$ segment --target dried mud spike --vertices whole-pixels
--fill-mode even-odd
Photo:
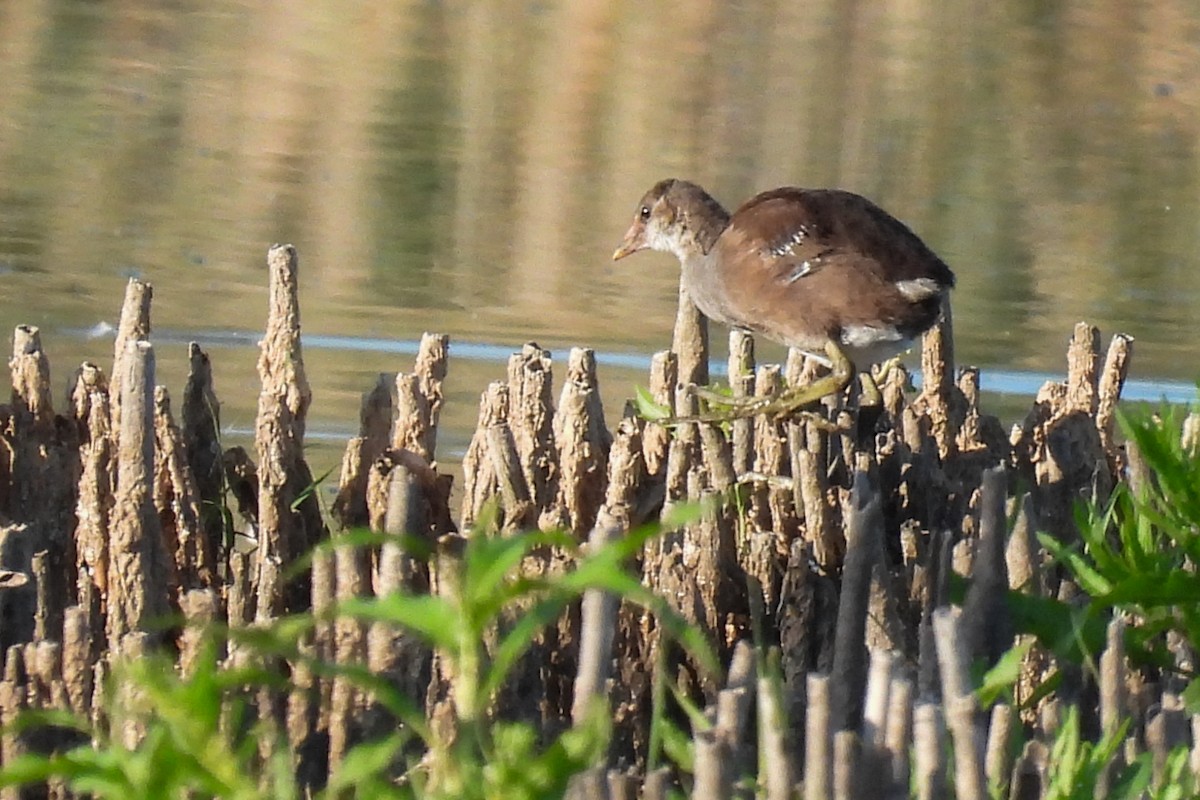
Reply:
[[[425,483],[417,472],[402,461],[397,461],[387,473],[385,492],[386,505],[382,517],[382,531],[393,537],[382,544],[379,553],[375,583],[375,595],[382,597],[398,591],[406,591],[416,593],[428,591],[428,570],[420,554],[412,552],[407,541],[399,538],[429,530],[429,499],[425,490]]]
[[[298,257],[292,245],[275,245],[268,251],[269,293],[268,319],[257,365],[261,383],[255,433],[259,483],[258,510],[259,533],[257,566],[258,576],[256,619],[265,620],[309,607],[307,576],[297,576],[284,587],[283,570],[326,536],[315,493],[308,491],[313,481],[303,451],[306,417],[312,399],[302,354],[298,280]]]
[[[789,446],[794,477],[795,507],[803,510],[805,540],[812,544],[814,558],[825,570],[832,570],[841,564],[844,551],[844,539],[836,524],[826,498],[829,491],[827,438],[811,420],[802,420],[789,427]]]
[[[889,695],[889,704],[883,754],[886,759],[885,767],[890,775],[892,787],[903,792],[910,786],[911,750],[913,738],[913,704],[915,687],[911,680],[901,675],[893,674]]]
[[[1132,355],[1134,339],[1130,336],[1116,333],[1111,340],[1099,380],[1097,404],[1095,418],[1100,437],[1111,466],[1115,469],[1119,463],[1118,449],[1114,441],[1115,411],[1127,376]]]
[[[583,536],[595,523],[597,513],[604,498],[607,467],[612,438],[605,424],[597,376],[594,352],[584,348],[573,348],[568,358],[567,373],[553,423],[554,442],[557,448],[558,478],[558,499],[556,506],[562,509],[564,520],[576,535]],[[560,515],[552,514],[550,519],[542,519],[542,527],[554,527]]]
[[[213,554],[214,560],[225,561],[224,544],[227,523],[226,516],[225,481],[221,442],[220,417],[220,403],[215,392],[210,358],[196,342],[188,344],[189,369],[180,410],[183,440],[187,463],[195,483],[200,511],[200,517],[206,549]]]
[[[914,706],[913,721],[913,779],[916,790],[916,796],[922,800],[945,796],[945,775],[947,764],[946,729],[940,705],[934,702],[920,701]]]
[[[833,729],[830,714],[830,681],[828,676],[809,672],[806,683],[807,705],[805,717],[805,748],[804,757],[805,769],[804,800],[824,800],[831,797],[833,758]]]
[[[709,487],[720,493],[730,492],[738,477],[734,471],[732,447],[722,431],[717,426],[710,424],[698,425],[701,444],[701,451],[708,476]]]
[[[339,481],[339,490],[331,508],[331,514],[340,528],[345,529],[364,526],[369,522],[368,502],[367,498],[369,477],[372,460],[367,459],[366,452],[369,446],[367,440],[362,436],[350,438],[343,456]]]
[[[201,499],[192,472],[189,468],[182,434],[172,417],[169,394],[165,386],[157,386],[154,393],[154,411],[156,442],[156,465],[155,500],[169,553],[173,551],[175,571],[179,578],[181,592],[212,586],[216,579],[216,550],[201,521]]]
[[[109,560],[109,525],[113,502],[114,479],[113,475],[115,440],[111,427],[112,418],[108,381],[102,370],[93,364],[84,363],[76,372],[71,394],[72,415],[79,433],[78,457],[80,469],[74,538],[75,546],[77,589],[81,597],[87,594],[96,596],[97,611],[102,613],[107,603]]]
[[[463,459],[464,486],[460,522],[464,529],[474,525],[488,500],[497,494],[497,477],[489,456],[488,431],[493,426],[507,422],[509,410],[509,389],[506,383],[494,380],[481,395],[478,422]]]
[[[359,435],[349,440],[342,460],[338,493],[332,504],[332,515],[343,529],[369,525],[370,516],[368,505],[369,479],[372,466],[387,448],[392,422],[392,400],[388,376],[380,373],[373,388],[361,397]]]
[[[362,395],[359,414],[359,429],[358,436],[370,442],[376,456],[387,447],[393,414],[392,383],[387,373],[379,373],[371,390]]]
[[[775,681],[766,677],[758,677],[756,689],[757,714],[761,731],[760,738],[766,796],[767,800],[789,800],[793,795],[793,783],[796,770],[787,748],[787,729],[784,706]]]
[[[33,578],[33,585],[35,589],[34,641],[44,641],[49,634],[47,622],[53,615],[51,604],[55,602],[51,595],[50,588],[50,577],[48,573],[48,553],[44,550],[36,552],[32,557],[30,573]]]
[[[330,701],[330,733],[329,756],[331,765],[339,765],[357,736],[357,708],[361,700],[361,692],[347,675],[338,675],[334,677]],[[370,578],[366,551],[358,546],[340,546],[334,550],[336,593],[339,601],[346,601],[365,596],[370,586]],[[365,662],[367,654],[366,625],[358,619],[345,615],[339,615],[334,624],[334,657],[339,665],[350,666]]]
[[[449,506],[454,476],[440,473],[429,463],[416,454],[406,450],[387,450],[372,466],[368,477],[367,500],[370,528],[376,531],[390,531],[389,515],[395,514],[396,489],[391,475],[400,468],[416,485],[412,496],[413,504],[406,509],[404,532],[432,543],[440,535],[457,531]]]
[[[677,314],[673,333],[672,350],[678,357],[679,367],[678,371],[680,384],[686,385],[707,385],[709,381],[709,340],[708,321],[693,303],[685,288],[681,277],[679,289]]]
[[[420,455],[427,460],[432,460],[432,454],[428,447],[431,430],[431,406],[429,400],[422,391],[420,377],[412,373],[400,373],[396,377],[397,414],[391,446],[396,449],[407,449]]]
[[[117,427],[120,412],[119,407],[122,395],[121,385],[127,372],[124,363],[129,354],[129,341],[148,341],[151,329],[151,306],[153,294],[152,285],[135,277],[130,279],[127,285],[119,320],[115,339],[111,386],[113,421],[113,428]]]
[[[245,449],[240,446],[234,446],[225,451],[222,456],[222,463],[226,485],[236,501],[238,513],[248,527],[247,533],[256,538],[258,529],[259,485],[257,467]],[[226,551],[226,557],[232,555]]]
[[[164,548],[161,524],[153,502],[154,462],[154,399],[155,357],[149,342],[130,340],[123,363],[125,371],[121,381],[120,425],[116,432],[118,468],[110,530],[110,561],[107,630],[110,649],[117,651],[130,635],[148,631],[150,623],[167,613],[172,564]],[[148,635],[144,641],[153,641]]]
[[[520,530],[529,528],[535,521],[537,508],[521,468],[522,463],[509,425],[501,424],[487,429],[487,456],[496,479],[503,515],[503,526],[510,530]]]
[[[62,662],[62,672],[70,709],[81,716],[91,710],[92,703],[93,645],[91,623],[88,618],[87,608],[79,606],[73,606],[66,609],[64,616]]]
[[[956,440],[963,413],[962,402],[953,379],[954,373],[954,361],[951,312],[949,302],[943,301],[943,318],[923,336],[921,357],[923,386],[917,404],[931,417],[931,428],[938,447],[940,457],[944,461],[952,457],[956,449]]]
[[[550,353],[532,342],[524,345],[521,351],[510,357],[508,364],[509,408],[508,423],[519,460],[519,464],[535,513],[539,514],[552,506],[557,499],[559,475],[554,437],[553,377]]]
[[[1100,336],[1098,328],[1079,321],[1075,326],[1072,337],[1068,346],[1067,398],[1067,405],[1070,410],[1091,414],[1096,413],[1098,402],[1098,359]]]
[[[443,384],[448,373],[449,335],[425,332],[422,336],[414,366],[414,372],[419,378],[421,391],[429,404],[429,417],[425,445],[430,461],[436,457],[436,442],[441,410],[444,402]]]
[[[0,680],[0,763],[11,764],[28,751],[24,739],[15,732],[15,724],[22,713],[27,710],[27,693],[24,680],[18,680],[16,676],[6,675],[4,680]],[[6,657],[6,664],[12,665],[22,660],[10,649]],[[5,798],[15,800],[21,796],[14,789]]]
[[[728,371],[730,387],[734,397],[748,397],[754,392],[756,367],[755,362],[754,337],[747,332],[735,329],[730,331]],[[742,475],[749,471],[754,461],[754,440],[755,420],[751,418],[735,419],[731,424],[731,439],[733,459],[733,467],[735,474]]]
[[[14,331],[13,354],[9,364],[12,380],[12,404],[13,424],[17,436],[47,437],[53,433],[54,415],[51,398],[49,361],[42,348],[39,328],[27,325],[19,325]]]
[[[970,586],[963,604],[964,612],[960,637],[971,660],[992,666],[1012,644],[1014,632],[1006,597],[1009,587],[1009,580],[1006,561],[1006,532],[1007,522],[1005,500],[1007,485],[1007,474],[1003,467],[988,470],[983,474],[979,502],[980,524]]]
[[[638,505],[638,496],[646,475],[640,430],[633,420],[623,419],[619,425],[609,455],[607,466],[607,484],[602,512],[609,524],[615,519],[626,528],[635,522],[634,515]]]
[[[846,522],[846,551],[838,609],[833,667],[830,679],[830,713],[835,730],[858,729],[862,714],[861,704],[866,683],[867,658],[865,634],[873,564],[881,557],[883,526],[881,499],[865,473],[858,472],[854,479],[849,516]]]
[[[674,399],[675,387],[678,382],[678,357],[671,351],[661,351],[654,354],[651,360],[649,383],[649,393],[656,403],[667,408],[669,414],[674,414]],[[647,422],[643,434],[643,452],[648,473],[657,481],[665,480],[667,457],[672,435],[668,429],[654,422]]]
[[[181,598],[180,607],[186,621],[186,625],[179,639],[179,667],[183,676],[193,676],[200,667],[200,660],[203,655],[204,641],[209,632],[209,626],[220,621],[221,617],[220,599],[217,591],[211,588],[188,590]]]
[[[76,601],[74,539],[71,535],[76,525],[78,436],[74,426],[65,422],[60,425],[51,405],[50,364],[43,350],[37,327],[19,325],[14,332],[11,366],[12,404],[0,413],[7,434],[0,438],[0,487],[0,511],[10,520],[27,525],[23,537],[29,545],[21,550],[19,558],[2,566],[31,575],[31,556],[38,551],[47,552],[46,577],[48,584],[39,588],[55,601],[43,609],[48,615],[45,621],[54,631],[61,627],[61,610]],[[7,619],[0,636],[0,645],[27,640],[31,633],[32,618],[23,613]],[[19,591],[0,603],[10,606],[30,597]]]
[[[984,742],[978,734],[975,720],[978,704],[971,690],[969,654],[961,633],[961,612],[957,608],[945,606],[933,611],[933,626],[941,677],[943,705],[947,723],[954,745],[956,797],[983,800],[987,797],[984,767]]]
[[[790,486],[784,481],[775,481],[770,479],[796,477],[795,464],[791,457],[788,440],[790,422],[761,415],[753,420],[755,431],[752,449],[754,455],[753,470],[769,480],[755,484],[752,500],[752,514],[755,523],[760,530],[773,532],[787,541],[799,531],[799,521],[793,496],[794,484]],[[777,365],[765,365],[757,370],[755,377],[754,396],[763,397],[778,393],[782,388],[782,377]]]

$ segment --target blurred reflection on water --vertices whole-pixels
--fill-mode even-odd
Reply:
[[[1200,57],[1200,8],[1192,0],[977,4],[921,1],[779,3],[443,2],[376,2],[348,13],[342,4],[16,2],[0,6],[0,325],[39,324],[60,385],[84,357],[108,363],[112,341],[66,335],[114,319],[129,274],[154,283],[157,326],[197,332],[257,330],[265,315],[265,251],[273,241],[291,241],[300,251],[306,333],[415,340],[424,329],[508,347],[535,338],[563,363],[570,344],[645,355],[669,344],[678,275],[671,257],[656,254],[632,266],[607,260],[639,195],[657,178],[680,174],[703,183],[729,205],[776,184],[837,185],[869,195],[914,227],[956,270],[955,318],[959,361],[1000,369],[1060,374],[1071,325],[1080,319],[1137,336],[1134,377],[1193,381],[1200,371],[1195,321],[1200,318]],[[375,373],[408,367],[409,358],[368,351],[310,351],[314,422],[351,428]],[[217,384],[231,426],[253,419],[254,351],[243,347],[215,355]],[[452,425],[471,426],[479,393],[501,367],[451,361]],[[185,363],[183,344],[162,343],[160,379],[179,392]],[[637,374],[602,372],[613,415]]]

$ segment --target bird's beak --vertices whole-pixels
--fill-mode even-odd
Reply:
[[[621,244],[613,253],[613,261],[618,260],[633,253],[646,248],[647,246],[644,240],[644,226],[636,221],[628,230]]]

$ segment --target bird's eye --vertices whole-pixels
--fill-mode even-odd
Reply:
[[[647,206],[642,206],[639,212],[639,216],[642,221],[648,220],[651,214],[651,209]]]

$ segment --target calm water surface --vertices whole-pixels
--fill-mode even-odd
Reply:
[[[840,186],[868,195],[910,224],[959,274],[954,302],[958,357],[1017,392],[1064,371],[1065,342],[1078,319],[1136,336],[1133,376],[1186,399],[1200,370],[1200,7],[1192,0],[980,4],[905,0],[871,3],[396,2],[380,1],[348,13],[343,3],[72,2],[0,3],[0,327],[38,324],[59,385],[84,358],[110,363],[112,337],[86,334],[113,324],[130,274],[153,282],[160,381],[180,393],[188,338],[209,346],[231,435],[252,428],[256,390],[254,336],[266,317],[265,252],[274,241],[299,247],[314,444],[343,438],[356,426],[358,398],[379,373],[410,367],[409,345],[426,329],[452,335],[446,447],[462,448],[486,382],[504,375],[498,356],[532,339],[553,350],[560,365],[571,345],[591,345],[608,356],[601,377],[612,416],[652,352],[669,346],[678,271],[671,257],[655,253],[614,264],[608,260],[640,195],[654,180],[671,175],[696,179],[729,206],[777,185]]]

